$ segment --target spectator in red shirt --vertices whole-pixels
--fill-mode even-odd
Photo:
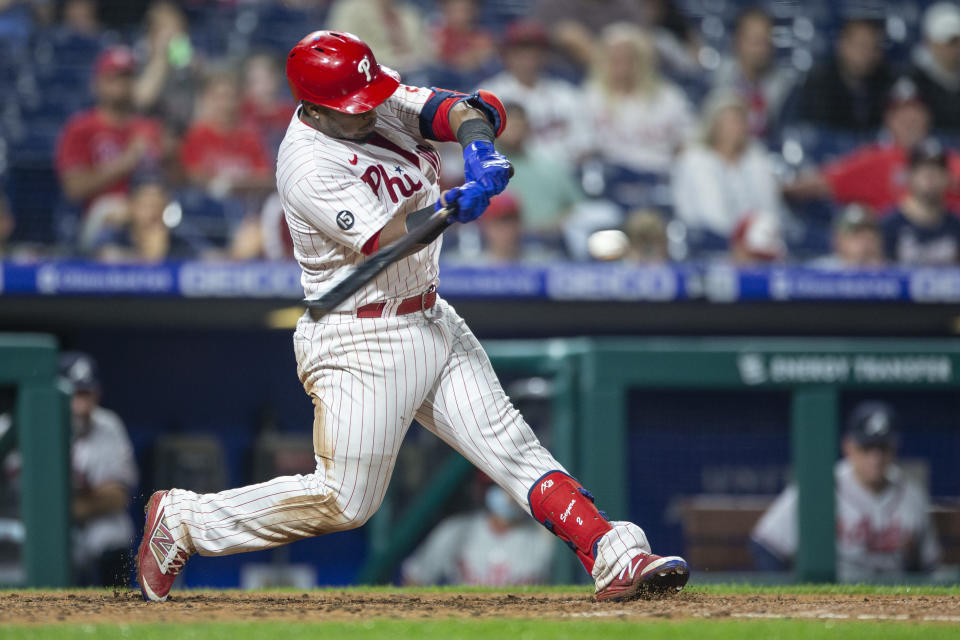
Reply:
[[[907,167],[910,151],[930,135],[930,111],[920,99],[915,86],[909,79],[903,78],[893,86],[885,116],[885,124],[889,139],[854,151],[828,164],[820,170],[801,176],[785,188],[786,195],[800,199],[826,197],[844,204],[855,202],[867,205],[880,214],[887,212],[901,200],[907,191]],[[948,168],[952,178],[946,196],[947,203],[953,209],[960,209],[960,155],[952,151],[948,155]]]
[[[158,121],[138,116],[134,109],[134,78],[135,62],[133,53],[129,48],[117,46],[107,49],[98,58],[95,65],[95,80],[96,106],[71,118],[62,132],[56,152],[56,167],[65,196],[70,202],[83,203],[85,211],[97,197],[108,194],[126,194],[129,190],[131,176],[137,172],[156,172],[161,158],[161,126]]]
[[[219,73],[210,76],[205,83],[199,100],[197,116],[184,137],[180,153],[181,162],[190,182],[203,188],[215,198],[248,195],[263,195],[274,188],[274,181],[265,150],[255,130],[241,123],[239,91],[236,79],[231,74]]]
[[[501,264],[519,261],[521,257],[522,246],[521,241],[522,237],[521,208],[520,201],[508,191],[493,197],[480,226],[484,244],[484,253],[481,259],[491,264]]]
[[[273,55],[266,53],[257,53],[247,59],[243,70],[243,96],[241,110],[241,121],[243,126],[256,130],[272,165],[275,161],[277,150],[294,114],[295,105],[291,98],[278,61]]]
[[[448,69],[467,76],[492,66],[496,52],[496,43],[491,33],[477,26],[478,2],[475,0],[442,0],[439,4],[441,14],[439,20],[432,29],[432,38],[434,45],[434,58]]]

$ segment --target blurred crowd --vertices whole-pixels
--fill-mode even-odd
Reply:
[[[516,167],[515,177],[476,225],[459,226],[445,236],[444,259],[472,264],[576,260],[620,260],[645,264],[716,258],[746,264],[788,261],[827,269],[956,264],[960,255],[960,101],[960,6],[954,2],[768,0],[754,6],[730,0],[415,0],[0,0],[0,256],[15,259],[75,256],[105,261],[285,259],[293,254],[274,183],[275,152],[294,110],[283,72],[285,53],[307,32],[324,27],[353,32],[369,43],[380,62],[399,70],[405,83],[468,91],[483,87],[505,102],[509,124],[497,144]],[[463,180],[458,146],[442,145],[445,187]]]

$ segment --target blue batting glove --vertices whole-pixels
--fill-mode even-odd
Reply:
[[[489,197],[485,190],[478,182],[470,181],[461,186],[453,188],[442,195],[436,206],[437,211],[445,206],[451,208],[451,213],[448,219],[453,222],[467,223],[480,217],[484,212],[489,204]]]
[[[505,189],[510,178],[511,166],[506,157],[495,150],[494,146],[490,141],[476,140],[463,149],[464,166],[466,180],[479,182],[489,197],[500,193]]]

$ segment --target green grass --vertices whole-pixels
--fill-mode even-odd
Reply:
[[[472,620],[406,621],[378,620],[364,623],[291,624],[271,622],[187,625],[182,624],[121,626],[71,626],[21,627],[0,629],[0,637],[27,640],[121,639],[154,640],[247,640],[263,638],[293,638],[297,640],[347,638],[351,640],[386,638],[393,640],[445,640],[457,638],[483,640],[506,638],[513,640],[559,640],[678,639],[696,638],[730,640],[753,639],[802,640],[810,638],[842,638],[846,640],[877,640],[921,637],[925,640],[937,640],[957,637],[957,628],[943,625],[922,625],[802,621],[669,621],[635,622],[601,621]]]
[[[574,618],[568,619],[474,619],[452,618],[406,620],[382,618],[361,622],[290,623],[278,621],[145,624],[108,624],[90,625],[57,623],[41,626],[8,626],[0,628],[0,639],[63,640],[95,639],[100,640],[248,640],[267,638],[363,640],[377,638],[420,640],[444,639],[513,640],[569,639],[574,640],[616,640],[623,638],[648,640],[695,639],[744,640],[800,640],[816,638],[842,638],[846,640],[879,640],[905,638],[932,640],[960,638],[960,625],[948,623],[912,623],[896,621],[820,620],[798,619],[763,620],[736,618],[665,620],[655,618],[620,620],[608,617]],[[688,586],[690,592],[714,595],[752,594],[892,595],[960,597],[960,586],[816,585],[789,585],[709,584]],[[354,587],[347,589],[322,589],[317,591],[348,591],[354,593],[532,593],[553,592],[589,594],[591,588],[585,585],[563,585],[550,587],[487,588],[459,587],[398,588],[388,586]],[[271,591],[303,592],[292,588]]]

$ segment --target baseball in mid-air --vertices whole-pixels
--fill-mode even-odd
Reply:
[[[629,247],[629,241],[626,235],[623,231],[615,229],[600,230],[593,233],[588,237],[587,244],[588,252],[594,259],[602,261],[613,261],[618,260],[624,257]]]

